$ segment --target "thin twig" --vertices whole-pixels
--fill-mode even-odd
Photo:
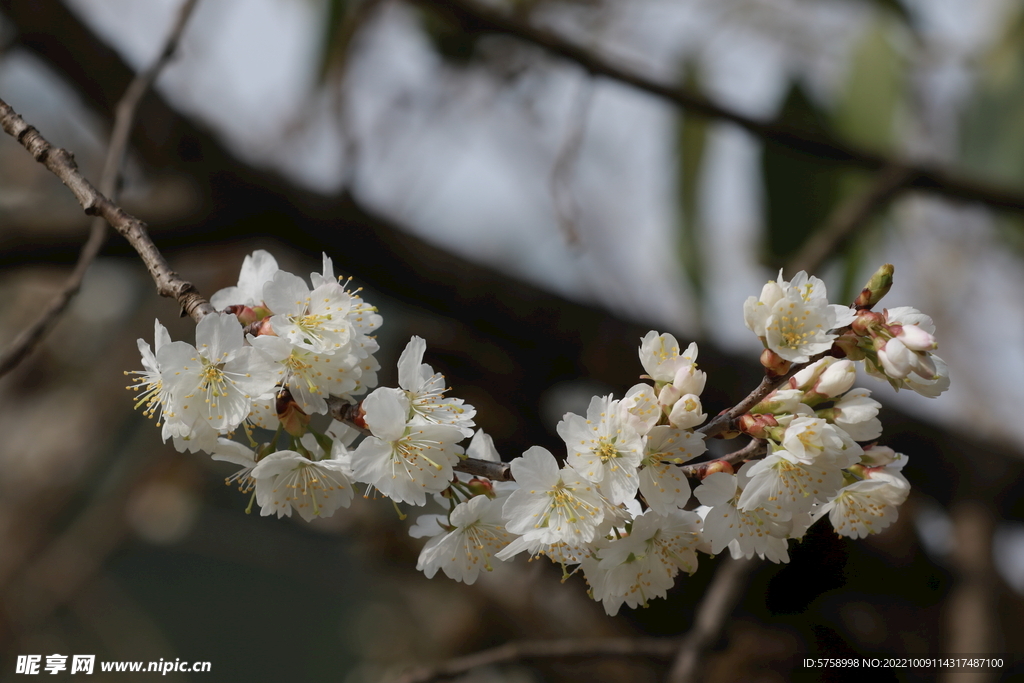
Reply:
[[[735,465],[745,460],[754,460],[763,457],[767,451],[767,442],[763,439],[753,439],[749,444],[716,460],[681,466],[680,469],[684,475],[690,478],[703,479],[707,472],[708,466],[715,462],[726,462],[731,465]]]
[[[746,578],[761,561],[755,558],[735,560],[729,555],[723,557],[696,615],[693,628],[684,638],[665,683],[689,683],[699,680],[697,675],[701,658],[720,636],[728,619],[747,584]]]
[[[4,101],[0,98],[0,126],[30,152],[36,160],[57,176],[73,193],[87,215],[102,217],[120,234],[127,239],[146,265],[160,295],[177,300],[184,314],[198,321],[215,310],[190,282],[185,281],[173,271],[148,234],[145,224],[125,211],[96,189],[79,171],[72,154],[62,148],[54,147],[33,127],[29,125]]]
[[[679,646],[679,640],[666,638],[582,638],[541,641],[518,641],[450,660],[433,667],[419,669],[405,674],[395,683],[430,683],[460,675],[478,667],[536,659],[645,657],[659,659],[670,659]]]
[[[904,166],[894,165],[880,171],[868,188],[837,207],[828,218],[822,228],[815,232],[786,268],[787,272],[805,271],[811,273],[817,271],[828,257],[835,252],[878,210],[915,179],[912,170]]]
[[[535,27],[518,18],[493,9],[473,0],[408,0],[414,3],[453,15],[465,26],[478,31],[488,31],[508,35],[532,44],[581,66],[589,72],[626,84],[672,103],[696,115],[727,121],[741,127],[757,137],[809,155],[875,171],[896,166],[906,167],[913,179],[902,187],[920,189],[964,200],[981,202],[991,206],[1024,212],[1024,193],[1004,186],[983,182],[938,165],[900,161],[892,157],[861,148],[831,136],[818,135],[781,123],[758,120],[673,84],[660,83],[631,69],[621,66],[550,31]]]
[[[116,108],[116,116],[101,177],[99,191],[116,202],[120,189],[121,169],[139,104],[175,52],[181,36],[198,0],[185,0],[161,51],[152,65],[133,79]],[[81,251],[75,267],[62,288],[33,323],[23,330],[0,356],[0,378],[20,363],[41,341],[52,328],[80,289],[86,272],[99,253],[106,239],[106,221],[101,217],[95,217],[91,223],[89,236]]]

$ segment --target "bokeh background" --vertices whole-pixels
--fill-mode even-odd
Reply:
[[[123,205],[145,221],[175,269],[207,295],[234,283],[243,257],[257,247],[271,250],[286,270],[311,273],[325,251],[383,312],[381,383],[395,382],[394,362],[411,333],[428,339],[427,361],[443,371],[509,460],[534,443],[559,451],[554,426],[566,411],[582,412],[593,394],[623,393],[639,376],[636,343],[652,327],[699,343],[709,414],[729,406],[756,383],[758,343],[742,324],[741,302],[797,256],[835,210],[867,188],[871,175],[848,165],[786,150],[723,122],[703,118],[507,34],[496,34],[436,0],[200,0],[176,55],[141,108],[126,165]],[[246,515],[247,498],[222,483],[233,468],[169,449],[133,406],[122,371],[141,368],[136,346],[160,317],[176,339],[192,340],[194,325],[155,290],[127,243],[111,236],[70,311],[40,346],[0,385],[0,680],[14,680],[15,654],[94,653],[107,660],[210,660],[214,673],[166,680],[387,682],[407,668],[523,638],[676,635],[686,632],[717,563],[708,558],[663,601],[610,618],[586,597],[583,582],[541,562],[501,565],[470,588],[414,571],[419,545],[387,501],[356,500],[351,508],[314,524]],[[891,529],[864,542],[840,539],[823,523],[792,548],[790,565],[759,567],[707,664],[706,681],[863,680],[855,674],[803,670],[801,657],[1024,653],[1024,266],[1024,213],[914,189],[881,206],[816,269],[837,301],[848,300],[879,263],[897,266],[889,305],[913,305],[935,317],[954,387],[936,401],[893,392],[868,377],[861,380],[883,403],[884,442],[908,454],[913,493]],[[748,116],[941,167],[1008,192],[1024,189],[1024,9],[1009,0],[506,0],[485,4],[654,80],[688,88]],[[175,0],[0,0],[0,94],[97,180],[115,105],[135,71],[152,62],[179,8]],[[7,344],[61,286],[87,233],[88,220],[62,185],[7,137],[0,141],[0,344]],[[664,661],[528,662],[476,671],[467,681],[659,680]],[[957,680],[924,670],[902,670],[877,680]],[[1000,674],[973,674],[972,682],[1024,676],[1019,660]]]

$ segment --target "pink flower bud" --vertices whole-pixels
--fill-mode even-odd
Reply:
[[[716,473],[722,472],[728,474],[734,474],[734,468],[730,463],[724,460],[715,460],[702,465],[698,470],[698,474],[701,479]]]
[[[232,305],[225,308],[223,312],[235,315],[243,327],[247,326],[261,319],[252,308],[242,305]]]
[[[857,317],[851,325],[853,331],[860,336],[869,336],[879,327],[885,324],[885,316],[865,309],[857,311]]]
[[[292,436],[299,437],[306,433],[310,419],[310,416],[304,412],[298,404],[292,397],[289,391],[285,389],[278,394],[276,405],[277,414],[285,431]]]
[[[792,364],[791,362],[782,358],[775,352],[770,349],[765,349],[760,356],[760,361],[766,370],[766,374],[772,377],[778,377],[786,374],[789,370]]]
[[[916,325],[906,325],[901,327],[896,334],[896,338],[900,340],[905,346],[913,351],[929,351],[937,348],[937,343],[933,335]]]
[[[767,438],[768,436],[766,429],[772,427],[777,427],[779,423],[773,414],[747,414],[740,417],[737,421],[739,429],[744,433],[756,438]]]
[[[494,498],[496,494],[494,492],[493,484],[490,480],[477,477],[475,477],[468,482],[467,483],[467,488],[475,495],[485,495],[490,498]]]

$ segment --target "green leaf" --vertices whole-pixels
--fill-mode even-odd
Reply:
[[[834,162],[783,147],[771,142],[765,142],[762,158],[762,173],[766,197],[767,229],[765,244],[765,260],[773,267],[780,267],[795,254],[815,229],[822,225],[834,206],[838,196],[839,166]],[[827,117],[823,109],[811,101],[798,83],[792,83],[780,114],[781,121],[789,127],[809,133],[828,136]]]
[[[700,175],[707,139],[709,123],[705,118],[681,113],[677,119],[677,133],[679,197],[678,255],[680,264],[692,288],[698,305],[703,300],[704,286],[701,228],[699,223],[698,190]],[[701,92],[696,65],[687,63],[684,67],[684,85],[691,92]]]

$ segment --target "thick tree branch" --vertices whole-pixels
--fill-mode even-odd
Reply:
[[[479,667],[540,659],[561,659],[639,657],[658,659],[670,659],[680,644],[678,639],[656,638],[588,638],[539,641],[527,641],[511,642],[504,645],[447,661],[435,666],[410,672],[398,679],[398,683],[429,683],[454,677]]]
[[[181,36],[198,0],[185,0],[158,56],[151,66],[133,79],[117,107],[114,124],[101,177],[99,191],[116,202],[120,189],[122,164],[127,151],[129,138],[140,102],[175,52]],[[86,272],[99,253],[106,239],[106,219],[97,216],[91,223],[90,233],[71,274],[58,294],[54,297],[35,321],[23,330],[0,356],[0,378],[19,364],[52,328],[80,289]]]
[[[1024,212],[1024,192],[961,175],[950,169],[933,164],[911,163],[858,147],[834,137],[823,137],[777,122],[766,122],[750,117],[676,85],[664,84],[579,46],[551,32],[486,6],[474,0],[408,0],[414,3],[453,17],[464,27],[512,36],[579,65],[594,75],[601,76],[626,84],[672,103],[694,114],[733,123],[757,137],[793,150],[872,171],[895,167],[905,167],[911,180],[896,189],[915,188],[963,200],[980,202],[995,207]]]

